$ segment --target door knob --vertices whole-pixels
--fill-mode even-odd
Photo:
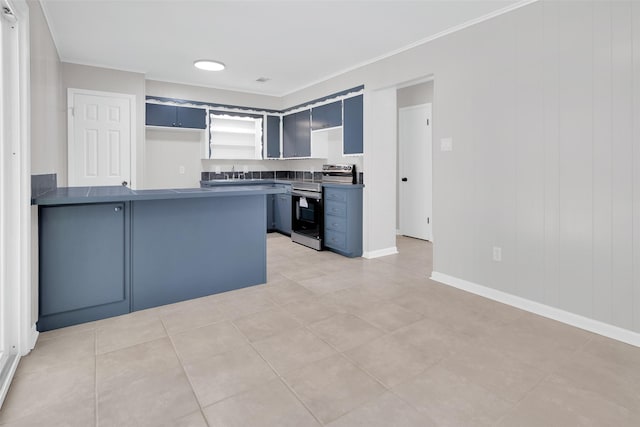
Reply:
[[[128,184],[128,182],[127,181],[123,181],[122,183],[123,184],[121,185],[126,187]]]
[[[401,182],[406,182],[409,180],[405,177],[404,176],[401,180],[403,181]]]

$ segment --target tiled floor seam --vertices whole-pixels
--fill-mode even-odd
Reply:
[[[190,378],[185,369],[183,360],[181,358],[177,350],[174,342],[172,338],[168,333],[166,326],[160,318],[161,323],[170,342],[175,355],[178,360],[179,364],[186,379],[190,387],[195,400],[198,404],[198,408],[204,420],[207,427],[210,427],[209,423],[204,413],[203,408],[199,399],[196,393],[193,385]],[[185,416],[190,414],[184,414]]]
[[[235,323],[231,322],[234,327],[241,334],[246,338],[249,345],[267,365],[274,373],[280,382],[285,385],[285,386],[300,403],[307,411],[320,425],[324,425],[319,418],[316,417],[316,416],[300,397],[290,386],[286,381],[274,367],[263,356],[253,345],[245,335],[240,330]],[[247,391],[248,390],[235,394],[241,394]],[[231,397],[234,396],[228,396],[227,399]]]

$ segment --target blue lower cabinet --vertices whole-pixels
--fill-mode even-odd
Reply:
[[[129,252],[129,202],[78,205],[48,206],[39,208],[39,311],[38,330],[43,331],[128,313],[130,309]]]
[[[363,213],[362,194],[362,186],[336,185],[334,186],[325,186],[323,191],[324,197],[324,244],[325,248],[349,257],[357,257],[362,256],[362,217]]]
[[[292,210],[291,209],[292,197],[290,192],[285,194],[276,194],[274,204],[274,217],[275,229],[283,234],[290,235],[291,233]]]
[[[268,194],[270,195],[266,195],[266,208],[267,212],[266,219],[267,223],[266,226],[268,231],[275,231],[274,212],[274,207],[275,199],[276,195],[272,194]]]
[[[241,196],[221,198],[206,198],[136,201],[132,202],[132,310],[134,311],[227,291],[266,282],[266,251],[265,196]]]
[[[39,310],[38,331],[44,331],[128,313],[134,311],[254,285],[266,283],[266,194],[236,196],[143,200],[109,203],[75,204],[39,207]]]

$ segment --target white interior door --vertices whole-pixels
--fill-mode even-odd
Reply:
[[[68,164],[69,172],[69,186],[88,186],[131,185],[131,152],[134,124],[133,116],[135,96],[75,89],[69,89],[68,97],[69,113]]]
[[[406,236],[432,241],[432,104],[423,104],[416,106],[399,108],[399,197],[400,233]]]

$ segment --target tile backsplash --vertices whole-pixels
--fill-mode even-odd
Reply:
[[[43,194],[53,190],[57,188],[57,174],[53,173],[54,174],[45,174],[31,175],[31,199],[38,197]]]
[[[218,173],[217,172],[201,172],[201,180],[205,181],[217,179],[228,179],[241,177],[239,179],[276,179],[302,181],[313,181],[318,182],[322,181],[322,172],[298,171],[259,171],[237,172],[224,172]],[[357,179],[359,184],[364,184],[364,176],[363,172],[357,172]]]

